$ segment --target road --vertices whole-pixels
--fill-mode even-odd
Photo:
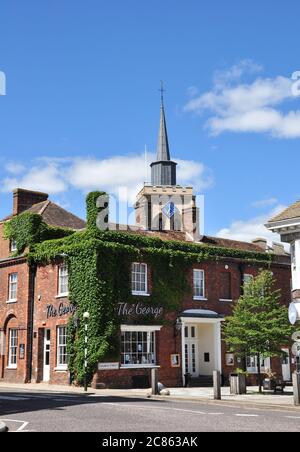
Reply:
[[[300,411],[277,411],[261,408],[249,408],[224,402],[208,403],[204,402],[166,401],[158,401],[149,399],[106,397],[94,395],[86,395],[31,391],[15,391],[0,389],[0,420],[4,420],[11,431],[30,432],[148,432],[276,432],[300,432]]]

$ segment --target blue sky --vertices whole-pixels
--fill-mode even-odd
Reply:
[[[291,75],[300,68],[298,55],[300,3],[295,0],[284,2],[265,1],[238,2],[234,0],[188,1],[86,0],[53,0],[49,2],[37,0],[2,0],[0,9],[0,70],[6,75],[6,96],[0,95],[0,215],[4,216],[11,211],[11,188],[17,185],[51,192],[51,199],[84,217],[84,196],[89,189],[103,188],[115,193],[119,184],[128,186],[132,195],[139,181],[146,180],[143,159],[145,143],[150,156],[155,152],[159,120],[159,83],[162,78],[166,86],[166,110],[172,156],[181,164],[180,183],[194,183],[199,193],[204,193],[206,202],[205,220],[206,232],[247,239],[264,231],[260,225],[275,211],[299,198],[300,97],[291,95]]]

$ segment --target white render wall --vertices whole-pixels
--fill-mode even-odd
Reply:
[[[293,291],[298,290],[300,290],[300,240],[296,240],[295,243],[295,258],[293,259],[292,266],[292,285]]]

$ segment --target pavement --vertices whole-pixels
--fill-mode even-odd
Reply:
[[[120,432],[125,439],[127,433],[136,432],[160,432],[163,436],[169,432],[296,432],[300,432],[300,410],[288,404],[280,405],[248,404],[247,399],[236,402],[231,399],[219,401],[213,401],[208,389],[197,390],[193,389],[183,390],[184,394],[177,389],[171,391],[173,395],[166,397],[147,398],[147,392],[134,390],[118,391],[95,391],[91,390],[86,394],[79,388],[43,385],[9,385],[0,383],[0,422],[4,422],[9,428],[9,432],[94,432],[103,433],[105,439],[114,438],[113,433]],[[267,397],[274,400],[275,395],[261,396],[249,394],[250,397]],[[187,393],[192,399],[187,398]],[[112,432],[108,437],[107,432]],[[278,398],[291,396],[279,396]]]
[[[287,387],[283,394],[279,393],[267,393],[259,394],[259,387],[248,387],[246,395],[231,395],[229,386],[222,388],[222,401],[247,405],[255,405],[273,407],[286,408],[300,411],[300,407],[294,407],[293,391],[293,387]],[[152,399],[164,400],[199,401],[214,402],[213,388],[168,388],[170,392],[170,396],[151,396]],[[28,390],[58,393],[64,393],[83,394],[83,388],[79,387],[44,384],[14,384],[0,382],[0,389],[14,389],[28,391]],[[98,390],[89,388],[87,394],[93,394],[103,396],[132,398],[139,397],[144,398],[149,396],[149,390],[145,389],[118,389]]]

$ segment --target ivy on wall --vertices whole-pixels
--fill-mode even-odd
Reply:
[[[55,239],[65,237],[73,233],[73,231],[69,229],[50,226],[43,222],[42,215],[26,212],[14,217],[9,221],[4,224],[4,238],[16,242],[18,255],[24,252],[26,248],[43,241],[51,239]]]
[[[179,311],[183,297],[188,290],[187,271],[193,264],[210,260],[217,261],[224,258],[237,258],[268,267],[273,259],[273,255],[174,241],[168,241],[127,232],[101,231],[95,225],[101,215],[108,221],[105,203],[96,204],[100,196],[105,199],[106,194],[102,192],[93,192],[87,196],[87,230],[77,232],[46,226],[39,215],[26,213],[12,219],[5,226],[5,237],[16,241],[19,254],[29,247],[27,255],[28,263],[47,263],[54,262],[63,255],[69,267],[69,281],[70,301],[78,308],[75,316],[69,320],[68,333],[69,370],[75,381],[82,384],[84,377],[84,361],[85,335],[83,315],[87,310],[90,314],[88,325],[88,376],[90,381],[99,362],[110,359],[119,361],[120,343],[119,337],[121,320],[118,316],[117,307],[120,302],[136,303],[138,298],[131,295],[131,275],[130,268],[133,261],[147,262],[151,269],[153,288],[149,302],[155,306],[161,306],[167,311]],[[142,318],[144,324],[154,320]]]

